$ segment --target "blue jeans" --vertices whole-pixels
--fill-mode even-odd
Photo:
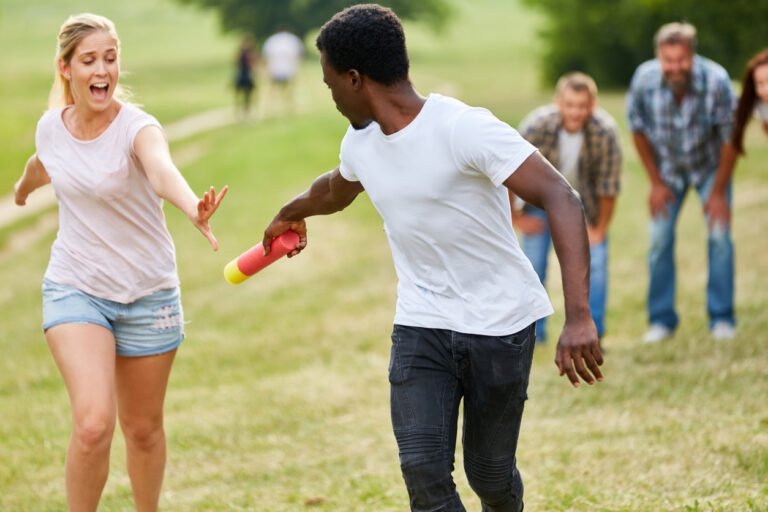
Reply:
[[[394,325],[389,373],[391,388],[391,415],[394,433],[398,444],[401,468],[410,499],[411,510],[415,512],[439,511],[444,512],[465,511],[452,479],[460,400],[464,400],[462,441],[464,453],[464,467],[470,485],[480,498],[483,512],[520,512],[523,506],[523,482],[517,469],[515,455],[531,366],[534,343],[534,329],[532,325],[515,334],[500,337],[464,334],[453,331]]]
[[[607,237],[601,243],[590,246],[590,280],[589,299],[591,314],[596,325],[599,337],[603,337],[605,330],[605,320],[608,286],[608,243]],[[522,249],[530,261],[541,282],[545,285],[548,263],[548,257],[551,244],[551,237],[544,210],[526,204],[525,214],[540,218],[544,223],[544,232],[532,235],[522,235]],[[538,341],[546,341],[546,317],[536,321],[536,337]]]
[[[675,308],[675,293],[676,271],[674,254],[676,222],[688,188],[681,191],[673,191],[675,198],[673,202],[667,205],[669,215],[652,218],[650,225],[650,247],[648,256],[649,272],[649,286],[647,304],[650,324],[660,324],[674,331],[679,321]],[[735,325],[734,304],[734,250],[729,227],[718,225],[708,228],[708,280],[706,293],[710,327],[717,321],[724,321]],[[708,198],[714,181],[714,173],[696,189],[703,205]],[[729,185],[727,195],[728,205],[731,206],[731,190]]]

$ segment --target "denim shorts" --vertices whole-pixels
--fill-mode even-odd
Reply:
[[[184,337],[183,328],[184,324],[179,288],[163,289],[128,304],[121,303],[93,296],[72,286],[59,284],[46,279],[42,285],[43,301],[43,331],[64,323],[94,324],[101,326],[112,332],[116,342],[116,351],[119,356],[133,357],[153,355],[168,352],[178,347]]]

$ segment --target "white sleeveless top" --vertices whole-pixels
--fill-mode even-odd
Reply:
[[[142,128],[152,125],[161,127],[156,119],[132,104],[123,104],[115,119],[97,138],[87,141],[76,139],[66,128],[62,118],[63,108],[52,109],[44,113],[37,126],[36,139],[37,155],[51,179],[59,204],[59,229],[51,250],[51,257],[44,278],[58,283],[72,286],[98,297],[122,303],[129,303],[161,289],[178,287],[174,245],[167,228],[162,207],[163,201],[152,189],[142,166],[133,150],[134,139]]]

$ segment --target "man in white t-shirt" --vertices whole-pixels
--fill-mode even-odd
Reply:
[[[584,73],[571,72],[558,79],[554,104],[537,108],[524,118],[520,126],[520,134],[532,144],[556,167],[579,194],[585,211],[590,249],[590,308],[600,339],[604,336],[608,281],[608,231],[620,186],[622,156],[615,121],[609,114],[597,106],[597,87],[593,79]],[[543,284],[546,280],[551,237],[544,210],[512,199],[514,224],[522,233],[522,246]],[[536,331],[537,341],[546,341],[546,318],[537,321]]]
[[[601,380],[602,357],[588,303],[588,241],[578,196],[562,177],[519,133],[484,109],[470,107],[454,99],[435,94],[420,97],[409,80],[405,37],[399,20],[391,10],[370,3],[344,9],[324,25],[317,38],[324,78],[338,109],[351,122],[341,146],[339,167],[317,178],[308,190],[286,204],[265,231],[263,242],[268,252],[272,238],[291,228],[301,236],[293,257],[306,246],[306,217],[341,211],[365,190],[384,221],[398,279],[390,369],[392,423],[412,510],[464,511],[452,478],[459,406],[463,399],[464,420],[463,437],[465,468],[469,482],[488,512],[522,511],[523,488],[515,456],[534,347],[534,322],[553,311],[542,285],[516,241],[511,224],[507,189],[546,210],[563,271],[566,318],[555,361],[574,386]]]
[[[282,97],[281,101],[292,103],[290,96],[292,95],[291,85],[298,71],[303,54],[303,42],[295,35],[286,31],[280,31],[267,38],[262,47],[262,52],[273,89],[278,88]]]

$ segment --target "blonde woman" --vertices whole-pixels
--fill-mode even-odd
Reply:
[[[110,447],[117,417],[126,440],[128,470],[137,511],[154,511],[158,505],[166,457],[166,444],[163,423],[163,402],[174,356],[183,336],[183,317],[173,242],[166,226],[162,208],[164,198],[183,211],[217,251],[217,243],[208,222],[227,192],[225,186],[218,195],[213,187],[198,199],[172,161],[164,134],[156,119],[126,101],[120,86],[120,43],[112,21],[94,14],[80,14],[67,19],[59,31],[55,81],[49,110],[42,115],[36,130],[36,152],[28,161],[14,192],[17,205],[24,205],[29,193],[48,182],[52,183],[59,202],[59,229],[43,281],[43,327],[48,345],[65,382],[72,409],[72,432],[66,456],[66,489],[68,506],[71,511],[96,511],[108,475]]]

